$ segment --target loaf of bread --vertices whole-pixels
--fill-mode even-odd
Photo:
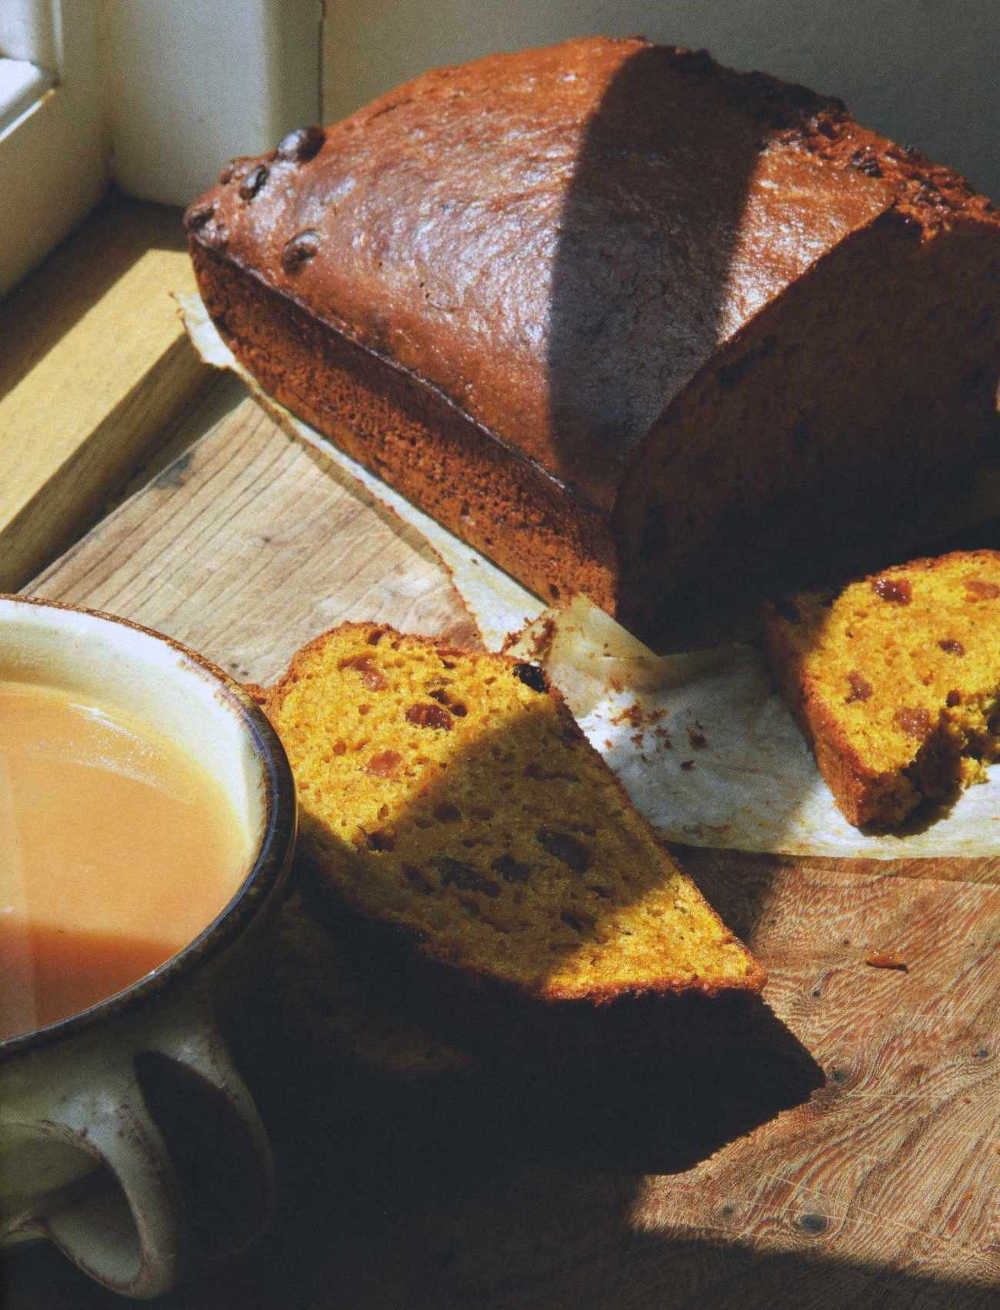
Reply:
[[[300,852],[315,894],[382,929],[407,950],[475,988],[498,988],[523,1001],[600,1004],[627,995],[678,993],[694,996],[759,992],[765,973],[663,849],[538,668],[501,655],[463,651],[377,625],[347,624],[304,646],[268,698],[266,708],[290,757],[301,804]]]
[[[848,584],[839,594],[803,593],[768,608],[766,627],[769,653],[776,680],[813,749],[821,772],[843,813],[853,824],[881,829],[896,828],[923,803],[951,799],[962,787],[985,778],[985,765],[1000,754],[1000,553],[973,550],[913,561]]]
[[[857,125],[841,103],[760,74],[735,74],[699,52],[594,37],[429,72],[331,127],[296,130],[265,157],[236,159],[185,215],[201,296],[224,339],[267,391],[547,601],[582,592],[639,634],[653,639],[669,621],[665,593],[696,595],[824,540],[927,523],[929,510],[973,463],[994,418],[1000,332],[1000,215],[958,175]]]

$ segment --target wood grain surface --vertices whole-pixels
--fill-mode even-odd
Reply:
[[[183,291],[194,286],[179,211],[112,195],[40,268],[0,304],[0,591],[21,587],[99,518],[107,495],[123,485],[170,418],[212,377],[187,338],[168,289]]]
[[[686,850],[682,859],[728,923],[748,941],[770,970],[765,1002],[742,1026],[710,1021],[681,1053],[668,1041],[670,1008],[654,1016],[641,1053],[623,1046],[579,1067],[499,1062],[469,1074],[406,1082],[364,1071],[275,1017],[269,974],[235,1026],[234,1042],[275,1144],[281,1201],[273,1230],[240,1262],[194,1280],[161,1302],[169,1309],[479,1307],[495,1310],[610,1307],[620,1310],[864,1309],[985,1310],[1000,1303],[1000,888],[933,861],[914,868]],[[242,677],[267,681],[301,641],[343,617],[379,617],[413,629],[469,635],[465,614],[441,567],[406,530],[249,407],[242,407],[38,580],[34,592],[124,613],[190,642]],[[13,1254],[7,1264],[4,1305],[102,1310],[121,1303],[88,1283],[46,1246]],[[869,964],[891,952],[898,968]],[[212,1211],[199,1218],[210,1235]]]
[[[249,399],[32,583],[30,593],[123,615],[192,645],[239,679],[266,684],[283,672],[293,651],[310,638],[346,619],[376,619],[406,630],[442,635],[458,641],[475,641],[474,627],[442,564],[420,538],[315,451],[289,438]]]

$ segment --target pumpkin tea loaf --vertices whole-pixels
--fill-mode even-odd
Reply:
[[[625,994],[753,992],[763,986],[764,972],[657,842],[538,667],[500,655],[463,651],[375,624],[346,624],[312,641],[298,653],[268,699],[267,709],[292,762],[301,806],[301,854],[324,892],[365,919],[389,926],[424,958],[470,981],[499,984],[513,995],[537,1000],[605,1002]]]
[[[186,213],[190,249],[202,297],[224,340],[269,393],[547,601],[582,592],[641,636],[673,621],[665,590],[695,595],[798,552],[865,532],[915,537],[976,457],[994,419],[1000,335],[1000,215],[957,174],[857,124],[839,101],[758,73],[734,73],[701,53],[630,39],[587,38],[430,71],[329,127],[296,130],[268,154],[235,160]]]
[[[821,772],[845,816],[858,827],[895,828],[924,801],[941,801],[985,776],[985,765],[1000,754],[1000,554],[989,551],[971,551],[915,560],[848,584],[839,594],[805,593],[769,608],[766,619],[767,645],[776,680],[813,749]]]

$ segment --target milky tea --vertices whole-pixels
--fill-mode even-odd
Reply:
[[[63,1019],[127,987],[194,939],[228,903],[245,877],[251,847],[250,838],[221,785],[178,746],[126,714],[55,688],[0,680],[0,1040]]]

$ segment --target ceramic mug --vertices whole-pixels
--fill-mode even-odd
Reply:
[[[208,1140],[236,1143],[230,1155],[235,1211],[213,1253],[245,1247],[266,1222],[273,1200],[273,1166],[267,1139],[250,1095],[231,1059],[218,1022],[249,979],[275,919],[294,848],[296,813],[293,779],[283,749],[266,718],[241,686],[197,655],[161,635],[108,615],[24,597],[0,596],[0,681],[41,682],[114,706],[148,725],[209,766],[248,832],[252,854],[237,890],[223,910],[188,945],[133,985],[69,1018],[0,1042],[0,1246],[44,1236],[54,1242],[85,1272],[114,1291],[135,1297],[154,1297],[171,1287],[192,1263],[191,1215],[199,1207],[189,1168],[178,1159],[177,1137],[163,1131],[164,1115],[151,1113],[157,1073],[186,1089],[187,1104],[211,1120]]]

